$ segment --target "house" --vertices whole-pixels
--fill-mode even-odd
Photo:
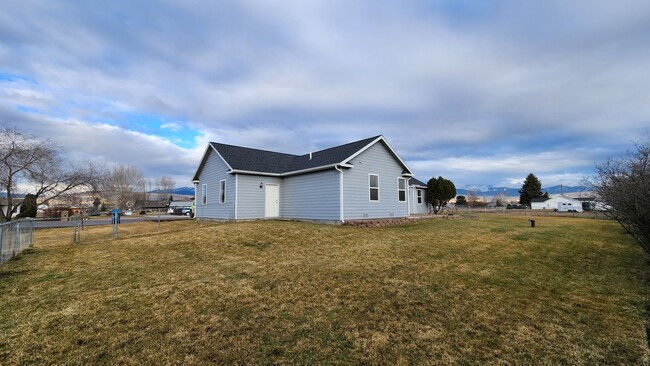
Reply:
[[[548,198],[533,198],[531,201],[531,209],[558,210],[560,206],[564,205],[568,205],[572,207],[578,207],[581,212],[582,210],[582,203],[579,201],[564,195],[558,195]]]
[[[134,205],[134,210],[151,211],[162,211],[166,210],[169,205],[166,201],[154,200],[137,200]]]
[[[11,217],[13,218],[18,216],[21,212],[22,207],[23,203],[23,198],[12,198],[12,208]],[[0,198],[0,218],[5,219],[8,214],[8,200],[5,198]]]
[[[413,212],[425,212],[423,184],[419,180],[409,186],[412,172],[382,135],[302,155],[295,155],[210,142],[193,178],[195,189],[195,217],[200,218],[226,220],[243,220],[273,218],[343,222],[347,220],[397,217],[406,217]]]

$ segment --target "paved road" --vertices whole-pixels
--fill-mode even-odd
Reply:
[[[34,228],[48,228],[67,227],[71,227],[75,225],[76,221],[61,221],[39,220],[34,220]],[[125,224],[146,221],[157,221],[159,216],[153,215],[147,216],[122,216],[120,224]],[[113,218],[107,217],[105,218],[93,218],[84,221],[84,226],[111,225]],[[163,221],[191,220],[190,216],[170,215],[160,215],[160,220]]]

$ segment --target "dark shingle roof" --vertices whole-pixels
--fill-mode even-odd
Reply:
[[[231,167],[236,170],[279,174],[326,166],[342,162],[361,149],[381,136],[373,137],[338,146],[314,152],[310,154],[295,155],[249,148],[223,144],[212,142],[211,144]]]
[[[211,142],[210,146],[215,149],[233,170],[272,174],[293,174],[305,170],[331,166],[343,163],[362,149],[383,136],[376,136],[314,152],[303,155],[295,155],[270,151]],[[393,153],[395,157],[403,165],[405,174],[410,174],[409,170],[383,138],[379,140]],[[205,163],[207,152],[196,173],[194,180],[198,180],[198,175]]]
[[[236,146],[223,144],[212,142],[211,144],[219,153],[232,169],[258,172],[273,173],[283,173],[292,160],[298,156],[294,155],[268,151]]]
[[[427,184],[413,177],[411,177],[409,181],[409,184],[412,185],[423,186],[427,186]]]

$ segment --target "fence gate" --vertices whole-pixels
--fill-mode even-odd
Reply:
[[[31,247],[33,243],[33,222],[29,220],[23,221],[16,221],[0,224],[0,264],[4,263],[27,248]]]

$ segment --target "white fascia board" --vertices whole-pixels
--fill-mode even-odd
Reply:
[[[382,135],[381,138],[392,153],[401,163],[406,169],[410,175],[411,176],[413,176],[413,174],[411,170],[408,166],[399,156],[396,152],[388,142]]]
[[[233,169],[232,168],[229,164],[221,155],[212,144],[213,143],[208,143],[208,146],[205,151],[202,158],[200,163],[193,177],[194,177],[193,182],[198,182],[198,175],[202,169],[210,151],[211,148],[222,160],[231,171]]]
[[[236,169],[232,169],[227,173],[234,174],[257,175],[264,176],[280,177],[281,175],[282,174],[275,173],[271,173],[254,171],[240,170]]]
[[[342,164],[346,164],[350,162],[353,159],[360,154],[365,151],[377,142],[383,139],[383,136],[379,136],[378,138],[374,140],[364,147],[352,155],[342,162]]]
[[[383,141],[386,145],[386,146],[394,157],[404,166],[411,176],[413,175],[411,170],[390,145],[382,135],[377,138],[342,162],[342,164],[346,164],[378,142]]]
[[[315,167],[306,169],[289,172],[281,174],[280,176],[288,176],[295,175],[317,171],[322,170],[333,169],[338,166],[346,168],[351,168],[354,166],[347,164],[342,164],[336,163],[334,164],[333,164],[322,166]]]
[[[204,153],[196,170],[194,175],[193,176],[193,182],[198,182],[198,176],[203,166],[206,159],[207,159],[207,155],[209,152],[211,146],[209,143]]]
[[[217,154],[222,160],[230,170],[234,170],[233,169],[230,165],[223,157],[218,151],[212,144],[210,144],[210,148],[211,146],[214,152],[215,151]]]
[[[273,173],[254,171],[232,169],[227,173],[234,174],[239,174],[256,175],[263,176],[282,177],[302,174],[322,170],[333,169],[337,166],[344,168],[353,168],[353,165],[336,163],[328,165],[321,166],[300,170],[283,173]]]

